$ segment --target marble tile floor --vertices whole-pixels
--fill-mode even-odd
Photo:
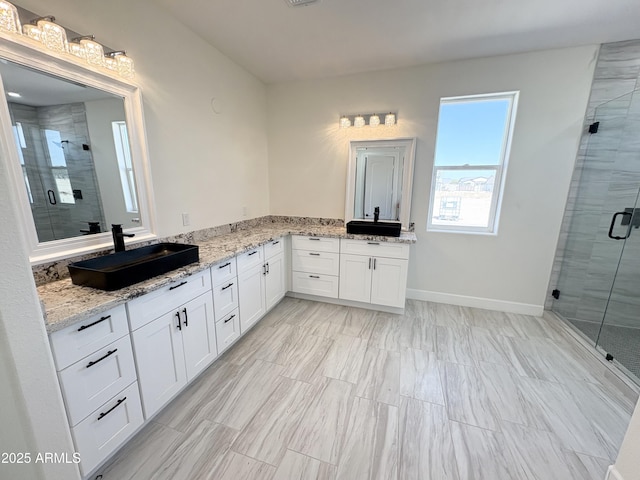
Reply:
[[[137,434],[99,473],[103,480],[187,479],[280,480],[310,479],[487,480],[603,480],[608,466],[613,463],[638,397],[582,346],[550,315],[541,318],[409,300],[403,316],[286,298]]]

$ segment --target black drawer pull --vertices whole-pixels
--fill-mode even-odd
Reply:
[[[100,414],[97,419],[98,420],[100,420],[106,416],[123,403],[127,398],[128,397],[125,397],[117,401],[117,403],[111,408],[105,412],[100,413]]]
[[[317,253],[310,252],[309,255],[316,256],[321,256],[319,255],[321,254]]]
[[[313,275],[309,275],[310,278],[318,279],[321,277],[319,276]]]
[[[79,327],[77,331],[79,332],[96,325],[112,317],[110,316],[112,315],[108,315],[103,317],[102,317],[98,320],[92,323],[87,325],[83,325]]]
[[[187,281],[184,281],[179,284],[171,287],[169,289],[170,291],[178,288],[188,283]]]
[[[229,262],[225,263],[225,264],[218,267],[220,269],[227,268],[225,267],[232,265],[230,264],[232,263]]]
[[[280,243],[280,241],[276,241],[272,242],[272,245],[276,245]]]
[[[257,249],[256,251],[254,251],[250,253],[248,253],[248,256],[251,256],[257,253],[258,253]]]
[[[176,312],[175,316],[176,316],[178,320],[177,325],[178,330],[182,330],[182,326],[180,314],[179,312]]]
[[[183,308],[183,312],[185,317],[184,322],[185,327],[188,327],[188,316],[187,309],[185,308]]]
[[[86,366],[86,368],[88,368],[102,361],[117,351],[117,348],[111,351],[110,351],[102,357],[94,361],[90,361]]]
[[[380,245],[380,243],[378,242],[366,242],[370,245]]]
[[[226,286],[221,288],[221,291],[223,291],[233,286],[233,283],[231,283]]]
[[[235,316],[235,314],[232,315],[228,318],[225,320],[224,321],[225,324],[232,320]]]
[[[310,237],[309,240],[316,241],[320,241],[320,238],[314,238]]]

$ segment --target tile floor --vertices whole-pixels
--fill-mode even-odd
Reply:
[[[551,315],[540,318],[410,300],[403,316],[286,298],[250,332],[220,358],[134,438],[99,472],[104,480],[186,479],[239,480],[347,479],[514,480],[603,480],[607,466],[613,462],[638,397],[581,346]]]

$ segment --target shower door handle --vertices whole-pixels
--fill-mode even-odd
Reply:
[[[50,205],[56,205],[57,203],[55,192],[52,190],[48,190],[47,193]]]
[[[633,214],[629,212],[623,211],[614,213],[611,222],[608,234],[609,238],[616,240],[625,240],[630,236],[632,223],[631,221]],[[620,215],[625,216],[629,216],[629,221],[626,236],[614,236],[613,231],[615,224],[616,218]]]

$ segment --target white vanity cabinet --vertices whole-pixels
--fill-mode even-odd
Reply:
[[[284,240],[280,238],[237,256],[239,299],[240,330],[242,335],[248,331],[265,313],[282,299],[286,292],[286,272],[284,256]]]
[[[297,236],[292,236],[292,291],[294,292],[332,298],[338,298],[338,294],[340,259],[339,250],[340,244],[338,239],[332,238]]]
[[[341,239],[340,244],[340,275],[339,298],[342,299],[398,308],[404,308],[406,296],[406,287],[408,266],[409,248],[407,244],[388,242],[371,242],[359,240]]]
[[[238,290],[237,265],[236,258],[234,257],[211,267],[211,275],[212,281],[215,325],[218,354],[220,354],[240,337],[239,301]]]
[[[81,471],[85,476],[128,439],[144,422],[138,387],[136,372],[127,321],[125,305],[121,305],[106,312],[51,334],[50,340],[74,442],[77,450],[81,455]]]
[[[192,379],[209,365],[217,356],[213,303],[211,291],[211,274],[208,270],[179,280],[166,287],[130,301],[128,305],[130,326],[145,416],[149,418],[172,398]],[[157,318],[149,319],[148,310],[151,304],[154,312],[162,312]]]

